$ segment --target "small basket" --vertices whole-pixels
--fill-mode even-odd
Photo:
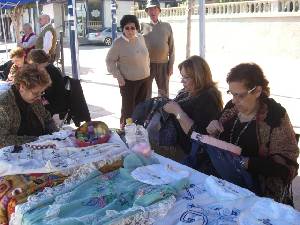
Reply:
[[[110,131],[108,127],[104,122],[100,121],[91,121],[83,124],[78,128],[76,130],[75,135],[76,139],[76,143],[78,147],[85,147],[98,144],[106,143],[109,139],[111,135]]]

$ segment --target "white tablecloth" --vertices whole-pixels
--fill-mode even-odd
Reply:
[[[300,212],[287,205],[277,203],[271,199],[258,197],[251,192],[238,186],[212,176],[208,176],[164,157],[157,155],[162,164],[168,164],[181,169],[190,171],[190,187],[183,191],[177,199],[175,205],[164,218],[156,221],[155,225],[181,225],[185,224],[194,225],[288,225],[300,225]]]

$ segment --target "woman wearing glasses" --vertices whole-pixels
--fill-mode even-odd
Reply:
[[[273,99],[269,98],[270,92],[267,81],[260,67],[253,63],[242,63],[231,69],[227,77],[227,82],[229,85],[228,93],[232,95],[232,100],[228,102],[224,109],[220,118],[211,122],[207,128],[208,133],[233,144],[237,145],[242,148],[241,156],[232,157],[233,162],[237,162],[236,167],[239,171],[245,175],[242,179],[246,179],[233,181],[235,178],[230,177],[232,174],[221,176],[222,178],[238,184],[251,190],[262,196],[270,197],[280,202],[292,204],[292,194],[290,188],[291,183],[293,179],[297,174],[298,166],[297,160],[298,154],[298,148],[293,129],[286,111],[282,106]],[[224,171],[219,171],[221,174],[228,169],[224,167]]]
[[[143,102],[146,98],[150,83],[149,77],[150,75],[150,63],[149,54],[144,39],[144,37],[138,34],[140,27],[137,17],[133,15],[124,15],[120,22],[121,28],[123,32],[122,36],[115,40],[107,55],[106,59],[107,69],[118,81],[122,98],[122,105],[120,123],[121,128],[124,127],[126,119],[130,117],[135,107],[138,103]]]
[[[38,136],[51,133],[57,130],[57,128],[54,123],[49,112],[44,107],[41,101],[41,97],[46,89],[51,83],[49,75],[44,69],[40,69],[35,65],[24,65],[21,69],[17,71],[14,81],[14,83],[11,88],[0,96],[0,148],[11,145],[18,145],[35,140]]]

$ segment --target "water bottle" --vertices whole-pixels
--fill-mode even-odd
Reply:
[[[130,118],[126,120],[125,131],[125,138],[128,145],[129,149],[136,153],[141,154],[145,156],[150,156],[152,152],[151,147],[149,143],[149,140],[147,131],[143,126],[133,123],[131,118]]]

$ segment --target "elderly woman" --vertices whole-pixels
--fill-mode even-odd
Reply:
[[[56,67],[53,64],[49,63],[50,58],[48,54],[46,54],[44,50],[40,49],[34,49],[29,52],[27,60],[29,64],[35,63],[37,64],[42,68],[46,69],[50,76],[52,84],[45,91],[45,95],[44,93],[43,97],[45,101],[43,102],[45,107],[51,114],[52,115],[61,113],[67,111],[66,94],[63,76],[60,70]]]
[[[140,26],[137,17],[133,15],[124,15],[120,22],[121,28],[123,32],[122,36],[115,40],[107,55],[106,59],[107,69],[118,81],[122,98],[122,105],[120,123],[121,128],[124,127],[126,119],[131,117],[131,115],[136,105],[146,99],[147,93],[150,83],[149,77],[150,75],[150,63],[149,54],[143,37],[137,33],[140,29]]]
[[[43,69],[38,68],[36,65],[25,65],[18,71],[13,84],[11,88],[0,96],[0,147],[11,145],[18,145],[35,140],[38,136],[50,133],[57,130],[49,112],[45,110],[45,109],[41,102],[41,97],[45,90],[52,83],[48,73]]]
[[[228,93],[232,95],[232,100],[228,102],[220,118],[211,122],[207,128],[207,133],[217,136],[221,139],[241,147],[241,156],[232,157],[232,161],[239,160],[237,172],[248,177],[246,181],[243,186],[250,189],[260,196],[270,197],[279,202],[292,204],[291,198],[292,194],[289,188],[293,179],[297,175],[298,165],[297,161],[298,153],[298,149],[294,132],[287,113],[284,107],[269,97],[270,93],[267,81],[260,67],[253,63],[242,63],[231,69],[227,77],[227,82],[229,85]],[[220,176],[224,179],[231,181],[231,173],[227,178]],[[224,172],[219,170],[218,173],[221,174]],[[238,184],[243,181],[237,180]],[[226,171],[228,167],[226,168],[221,169]],[[250,178],[252,182],[248,182]]]
[[[6,81],[9,82],[13,82],[15,74],[16,74],[17,70],[21,68],[24,65],[25,61],[25,53],[24,49],[20,47],[16,47],[10,51],[10,60],[4,64],[0,66],[0,70],[3,71],[1,77],[1,79]]]
[[[26,56],[27,56],[30,51],[31,50],[35,48],[35,45],[37,37],[35,33],[33,31],[31,24],[27,23],[26,22],[23,26],[24,35],[23,35],[21,40],[19,44],[18,42],[18,46],[23,48],[25,52]]]
[[[212,75],[209,66],[205,60],[199,56],[192,56],[180,63],[178,67],[182,76],[181,81],[183,85],[183,88],[174,99],[163,106],[163,110],[171,115],[169,119],[174,124],[176,129],[174,130],[176,134],[171,134],[177,136],[177,143],[181,148],[176,149],[176,154],[174,150],[158,149],[159,153],[180,162],[184,161],[184,156],[189,153],[191,146],[191,142],[190,137],[192,132],[195,131],[202,133],[206,133],[206,128],[210,121],[216,119],[220,115],[223,105],[221,94],[212,79]],[[159,139],[163,139],[165,135],[160,130]],[[186,154],[180,154],[180,149]]]

